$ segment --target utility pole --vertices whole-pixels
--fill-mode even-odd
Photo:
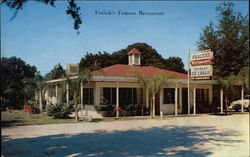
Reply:
[[[190,113],[190,47],[188,50],[188,116]]]

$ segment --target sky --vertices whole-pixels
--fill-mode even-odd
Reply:
[[[56,2],[54,7],[38,2],[32,1],[28,1],[18,13],[16,17],[12,20],[15,10],[9,8],[1,4],[1,57],[8,57],[15,56],[20,58],[30,65],[36,66],[38,71],[43,75],[51,71],[56,64],[60,63],[65,68],[68,63],[79,63],[81,58],[88,52],[94,53],[105,51],[109,53],[123,49],[129,45],[137,42],[146,43],[153,47],[162,57],[166,59],[171,56],[182,58],[186,69],[187,65],[187,55],[189,47],[192,54],[197,50],[197,42],[204,27],[211,21],[215,23],[218,18],[215,8],[224,1],[123,1],[77,1],[77,4],[81,7],[81,11],[83,23],[79,28],[80,35],[74,30],[72,18],[66,14],[67,2],[65,1]],[[235,11],[241,12],[244,16],[248,14],[248,1],[232,1],[235,5]],[[138,15],[138,11],[149,12],[162,12],[165,14],[160,16],[144,15]],[[118,11],[125,12],[136,12],[136,15],[118,15]],[[115,14],[110,15],[103,15],[95,13],[104,11],[109,11]]]

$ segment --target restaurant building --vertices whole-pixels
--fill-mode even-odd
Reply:
[[[141,52],[134,48],[128,54],[129,65],[118,64],[97,70],[92,72],[92,78],[86,86],[81,86],[79,102],[82,109],[87,109],[95,110],[96,107],[106,105],[113,106],[117,116],[121,115],[122,110],[126,110],[127,106],[134,106],[135,111],[139,105],[143,111],[139,115],[143,115],[150,114],[150,107],[152,107],[152,96],[150,96],[148,90],[138,78],[138,72],[145,78],[150,80],[159,73],[164,74],[169,77],[162,86],[160,91],[155,95],[153,100],[155,104],[153,111],[153,115],[182,114],[189,114],[199,112],[203,112],[202,109],[209,110],[213,102],[215,101],[223,104],[223,91],[218,88],[213,89],[214,85],[219,84],[214,80],[198,80],[200,81],[189,80],[187,74],[180,73],[151,66],[141,66]],[[61,85],[61,79],[48,81],[47,83],[51,84],[51,88],[46,92],[45,97],[48,104],[60,105],[61,104],[70,102],[72,98],[70,98],[70,87],[65,87]],[[216,92],[215,96],[212,95]]]

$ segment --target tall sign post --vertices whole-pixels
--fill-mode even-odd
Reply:
[[[189,47],[188,54],[188,116],[190,113],[190,49]]]
[[[194,109],[193,113],[195,116],[196,112],[196,87],[195,80],[208,80],[212,79],[213,71],[212,63],[213,65],[214,63],[214,59],[213,52],[209,49],[205,50],[204,50],[193,53],[191,57],[191,63],[190,61],[191,67],[191,79],[194,80],[194,87],[193,98],[194,96],[193,103],[193,109]]]

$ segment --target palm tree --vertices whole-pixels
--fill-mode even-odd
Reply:
[[[32,78],[28,78],[26,77],[22,79],[23,87],[24,102],[25,104],[28,98],[29,99],[31,98],[33,93],[34,93],[34,82]]]
[[[151,116],[155,116],[155,95],[160,93],[161,89],[162,89],[164,84],[166,83],[168,79],[174,77],[172,76],[167,76],[165,73],[161,72],[156,73],[152,78],[148,78],[143,75],[142,73],[137,70],[133,70],[132,72],[136,74],[136,76],[141,83],[142,83],[144,88],[148,90],[148,92],[151,102],[150,112]]]
[[[245,87],[248,91],[249,89],[249,67],[243,67],[237,75],[237,80],[241,82],[242,87]]]
[[[232,102],[233,96],[233,92],[235,83],[237,83],[237,79],[238,80],[236,75],[232,74],[226,77],[215,77],[215,79],[217,79],[220,85],[224,92],[225,99],[226,113],[227,115],[227,109],[229,103],[230,105],[231,100]]]
[[[167,80],[167,78],[166,74],[162,73],[157,73],[153,78],[149,80],[145,80],[145,85],[148,90],[149,94],[150,97],[152,98],[151,101],[152,106],[151,109],[152,116],[155,116],[155,96],[157,93],[158,95],[160,91],[163,87],[163,84],[165,84]]]
[[[52,86],[49,84],[45,82],[47,81],[43,80],[39,80],[35,81],[36,83],[36,92],[38,93],[39,97],[39,104],[40,114],[43,114],[43,105],[42,101],[44,98],[46,91]]]
[[[243,67],[237,75],[237,80],[241,83],[242,89],[242,99],[244,99],[244,88],[247,90],[249,90],[249,67]],[[244,111],[243,104],[242,102],[241,106],[241,110],[242,112]]]
[[[77,103],[80,102],[80,92],[81,86],[84,87],[85,87],[92,78],[92,74],[91,73],[90,68],[85,68],[76,75],[71,77],[67,76],[61,80],[64,80],[63,83],[64,86],[68,84],[68,85],[72,91],[71,91],[73,94],[73,99],[75,114],[75,121],[78,122],[79,120],[78,111],[79,111]]]

